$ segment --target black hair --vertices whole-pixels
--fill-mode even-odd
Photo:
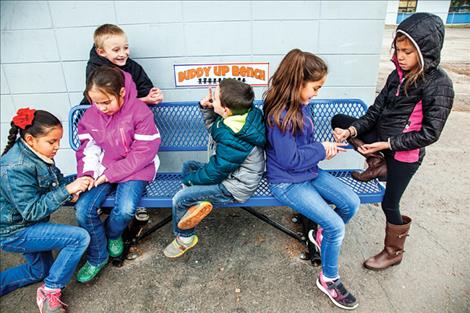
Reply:
[[[87,83],[86,88],[84,92],[84,96],[88,99],[89,103],[92,103],[88,95],[89,91],[94,87],[95,87],[102,92],[112,95],[119,99],[120,94],[121,90],[125,85],[125,80],[123,72],[115,66],[103,65],[93,70],[89,75],[87,79]]]
[[[40,110],[36,110],[34,114],[34,118],[32,124],[27,126],[23,129],[15,125],[13,121],[11,123],[11,127],[9,131],[8,140],[7,144],[2,154],[2,156],[6,154],[13,146],[17,139],[17,136],[19,132],[20,138],[24,139],[26,134],[30,134],[34,137],[40,137],[45,135],[50,132],[52,128],[58,127],[62,127],[60,120],[52,114],[46,111]]]
[[[225,79],[220,82],[219,86],[220,90],[220,96],[221,106],[229,108],[234,115],[238,115],[246,113],[251,107],[253,103],[254,99],[254,92],[251,86],[235,79]]]

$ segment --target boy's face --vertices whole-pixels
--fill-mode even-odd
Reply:
[[[107,59],[114,64],[120,66],[124,66],[129,56],[129,47],[126,35],[112,35],[104,40],[102,48],[97,48],[96,50],[98,55]]]
[[[231,115],[231,113],[230,109],[221,105],[220,96],[220,86],[217,86],[214,93],[213,102],[212,104],[214,109],[214,112],[223,117],[227,117]]]

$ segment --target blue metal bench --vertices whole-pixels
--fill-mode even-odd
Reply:
[[[162,140],[159,151],[207,151],[208,143],[208,134],[199,111],[198,102],[167,102],[156,106],[150,107],[154,115],[156,123],[160,131]],[[313,100],[308,107],[312,115],[316,129],[316,140],[321,141],[333,141],[330,123],[332,117],[336,114],[341,113],[358,117],[366,113],[367,107],[363,101],[356,99],[330,99],[326,100]],[[307,234],[308,230],[304,228],[304,233],[296,232],[257,211],[252,207],[283,206],[270,193],[266,179],[263,179],[254,195],[247,201],[243,203],[235,203],[224,205],[224,207],[240,207],[266,222],[307,245],[309,253],[303,255],[314,263],[319,263],[318,253],[313,249],[314,245],[309,243]],[[158,172],[156,179],[148,184],[140,203],[141,208],[171,208],[173,195],[181,188],[181,173],[169,172]],[[376,180],[365,183],[359,182],[351,178],[351,170],[339,170],[330,170],[328,171],[352,188],[359,196],[362,203],[374,203],[381,202],[385,188]],[[79,140],[77,136],[77,123],[89,105],[80,105],[72,108],[69,114],[69,136],[70,146],[76,151],[79,146]],[[134,243],[150,234],[170,221],[172,217],[168,217],[159,223],[131,240]],[[113,193],[107,197],[102,207],[113,207],[115,198]],[[262,107],[262,101],[256,101],[255,106]]]

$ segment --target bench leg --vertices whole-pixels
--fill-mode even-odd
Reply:
[[[302,224],[303,234],[307,239],[305,243],[307,250],[301,258],[306,260],[310,260],[313,266],[317,267],[321,265],[321,258],[320,253],[315,245],[311,241],[309,238],[309,233],[314,237],[316,232],[318,228],[318,225],[302,215],[299,214],[298,217],[299,222]]]
[[[135,259],[138,255],[134,255],[129,252],[132,247],[136,246],[139,241],[148,236],[168,223],[172,220],[171,215],[167,217],[149,229],[144,231],[145,226],[148,224],[149,218],[149,214],[145,208],[139,208],[136,213],[128,228],[124,232],[123,236],[124,246],[124,250],[122,254],[116,258],[112,258],[112,262],[113,266],[120,267],[122,266],[125,259]]]
[[[257,211],[250,207],[240,207],[244,210],[248,212],[256,217],[261,220],[281,231],[295,239],[303,243],[305,243],[307,237],[305,237],[302,233],[298,232],[296,232],[286,227],[278,222],[271,219],[265,215]]]

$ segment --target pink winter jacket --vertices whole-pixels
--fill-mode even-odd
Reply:
[[[103,174],[108,178],[109,182],[114,183],[136,180],[150,181],[154,179],[160,163],[157,153],[161,142],[160,135],[154,121],[154,116],[150,109],[141,101],[136,98],[137,94],[135,85],[130,74],[123,72],[125,79],[125,91],[124,104],[118,112],[110,116],[102,113],[94,104],[85,112],[78,125],[78,137],[80,141],[80,146],[76,153],[77,163],[77,176],[90,176],[96,179]]]

